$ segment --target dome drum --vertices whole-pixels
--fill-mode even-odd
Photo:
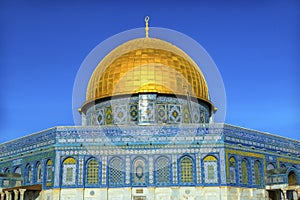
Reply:
[[[146,93],[130,96],[123,96],[118,98],[106,99],[101,101],[97,101],[93,104],[90,104],[88,108],[82,113],[83,121],[83,125],[90,126],[100,125],[125,124],[135,124],[139,125],[156,124],[177,124],[200,123],[209,123],[211,110],[210,112],[209,104],[203,101],[198,101],[194,99],[190,101],[184,96],[178,96],[161,94]]]

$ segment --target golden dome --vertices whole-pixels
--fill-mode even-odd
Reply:
[[[211,105],[209,98],[208,88],[204,76],[195,62],[185,53],[180,49],[172,44],[162,40],[153,38],[138,38],[127,42],[119,46],[110,52],[98,65],[94,71],[89,82],[86,94],[86,101],[85,105],[88,103],[102,98],[120,95],[129,95],[141,93],[155,93],[181,95],[187,96],[187,90],[189,90],[190,95],[207,102]]]

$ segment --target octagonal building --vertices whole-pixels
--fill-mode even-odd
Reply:
[[[82,126],[71,126],[55,127],[1,144],[0,145],[0,200],[27,200],[31,199],[52,200],[195,200],[278,199],[297,199],[300,195],[300,141],[226,124],[214,123],[214,115],[217,110],[210,98],[208,85],[199,65],[186,53],[175,45],[161,39],[148,37],[148,33],[146,37],[130,40],[115,48],[100,61],[90,77],[86,92],[86,100],[79,109],[82,119]]]

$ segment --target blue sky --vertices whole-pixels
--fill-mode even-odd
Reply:
[[[299,140],[300,136],[300,36],[300,1],[273,1],[269,0],[255,1],[195,1],[189,0],[185,1],[167,0],[162,2],[158,1],[98,1],[94,0],[88,1],[39,1],[33,0],[12,2],[0,0],[0,109],[1,113],[0,128],[0,143],[9,140],[58,125],[73,125],[72,108],[72,91],[76,73],[87,54],[98,44],[109,37],[126,30],[144,26],[144,18],[147,14],[151,17],[150,26],[169,28],[183,33],[193,38],[203,46],[213,59],[222,75],[227,95],[227,110],[226,123],[267,132]]]

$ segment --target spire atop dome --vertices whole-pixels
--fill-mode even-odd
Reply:
[[[148,38],[149,34],[149,29],[148,22],[150,18],[148,17],[150,16],[146,16],[145,19],[146,25],[145,29],[146,33],[146,38]]]

